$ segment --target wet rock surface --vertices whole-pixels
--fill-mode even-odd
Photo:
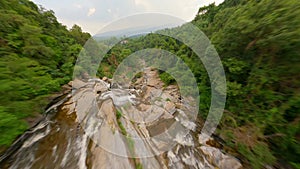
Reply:
[[[49,106],[46,116],[36,125],[19,138],[12,146],[0,159],[0,168],[71,168],[119,169],[142,168],[146,169],[169,168],[173,169],[190,168],[213,168],[236,169],[242,168],[240,162],[235,158],[222,152],[221,150],[199,142],[199,133],[196,132],[197,124],[189,117],[194,108],[189,106],[188,101],[180,97],[179,89],[175,84],[165,87],[159,78],[156,70],[146,69],[142,77],[137,79],[128,89],[117,87],[111,87],[111,80],[107,78],[97,79],[90,79],[86,82],[75,80],[65,86],[67,92],[64,98]]]

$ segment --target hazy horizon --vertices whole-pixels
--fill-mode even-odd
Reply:
[[[56,0],[51,1],[37,0],[31,0],[36,4],[40,5],[49,10],[53,10],[58,21],[70,28],[75,24],[79,25],[83,31],[88,32],[93,35],[97,33],[100,29],[112,22],[118,20],[127,16],[144,13],[159,13],[173,16],[181,19],[187,22],[192,20],[198,12],[199,7],[215,2],[217,5],[225,0],[189,0],[185,1],[179,0],[167,0],[163,1],[157,0],[114,0],[110,1],[104,0],[77,0],[79,1],[63,0],[60,1]]]

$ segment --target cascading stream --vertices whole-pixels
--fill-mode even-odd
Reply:
[[[199,143],[196,123],[189,120],[188,112],[194,110],[189,105],[187,100],[180,98],[177,86],[173,85],[165,87],[159,79],[156,70],[147,69],[142,77],[137,79],[132,85],[132,89],[123,89],[115,86],[111,89],[109,83],[99,79],[91,79],[87,82],[73,80],[73,90],[64,98],[49,108],[44,118],[35,126],[22,135],[0,159],[0,168],[22,169],[31,168],[45,168],[54,169],[58,168],[83,169],[89,168],[102,169],[119,169],[142,168],[146,169],[169,168],[175,169],[188,168],[222,168],[235,169],[243,168],[237,159],[223,153],[218,149],[205,144]]]

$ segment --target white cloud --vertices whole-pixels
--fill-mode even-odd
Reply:
[[[94,8],[90,8],[88,12],[87,16],[89,16],[93,15],[96,11],[96,9]]]

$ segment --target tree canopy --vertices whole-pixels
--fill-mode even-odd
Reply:
[[[0,1],[0,68],[1,72],[0,85],[0,142],[0,149],[10,145],[14,139],[28,128],[26,118],[34,117],[38,114],[43,112],[44,107],[48,104],[50,95],[60,90],[60,86],[68,82],[71,78],[74,64],[77,56],[82,47],[90,37],[89,33],[84,33],[79,26],[75,25],[69,30],[57,21],[53,11],[37,6],[33,2],[26,0],[11,0],[9,1]]]
[[[224,150],[238,157],[246,166],[259,169],[270,165],[279,168],[300,168],[300,87],[300,0],[225,0],[221,5],[212,4],[200,8],[192,23],[201,29],[207,35],[218,52],[226,72],[227,84],[227,101],[222,120],[215,134],[224,141]],[[44,9],[27,0],[12,0],[10,1],[0,1],[0,66],[1,72],[0,89],[0,135],[0,146],[4,147],[10,145],[14,138],[29,127],[24,120],[41,112],[46,104],[48,96],[52,93],[59,90],[61,85],[70,81],[76,58],[83,46],[90,37],[89,33],[84,33],[79,26],[75,25],[69,30],[57,21],[53,11]],[[201,97],[199,118],[205,119],[210,106],[211,92],[209,78],[205,69],[198,57],[188,46],[172,38],[154,33],[150,33],[145,36],[126,38],[127,43],[120,43],[114,46],[106,55],[98,70],[97,75],[111,77],[122,60],[131,54],[142,49],[149,48],[163,49],[177,55],[187,64],[194,74],[197,81]],[[109,46],[118,39],[113,38],[97,42],[91,40],[90,49],[82,53],[95,65],[97,59],[93,58],[100,49]],[[160,70],[160,78],[168,85],[177,82],[167,73]],[[89,67],[92,63],[86,62],[82,66]],[[167,29],[161,31],[171,31]]]

